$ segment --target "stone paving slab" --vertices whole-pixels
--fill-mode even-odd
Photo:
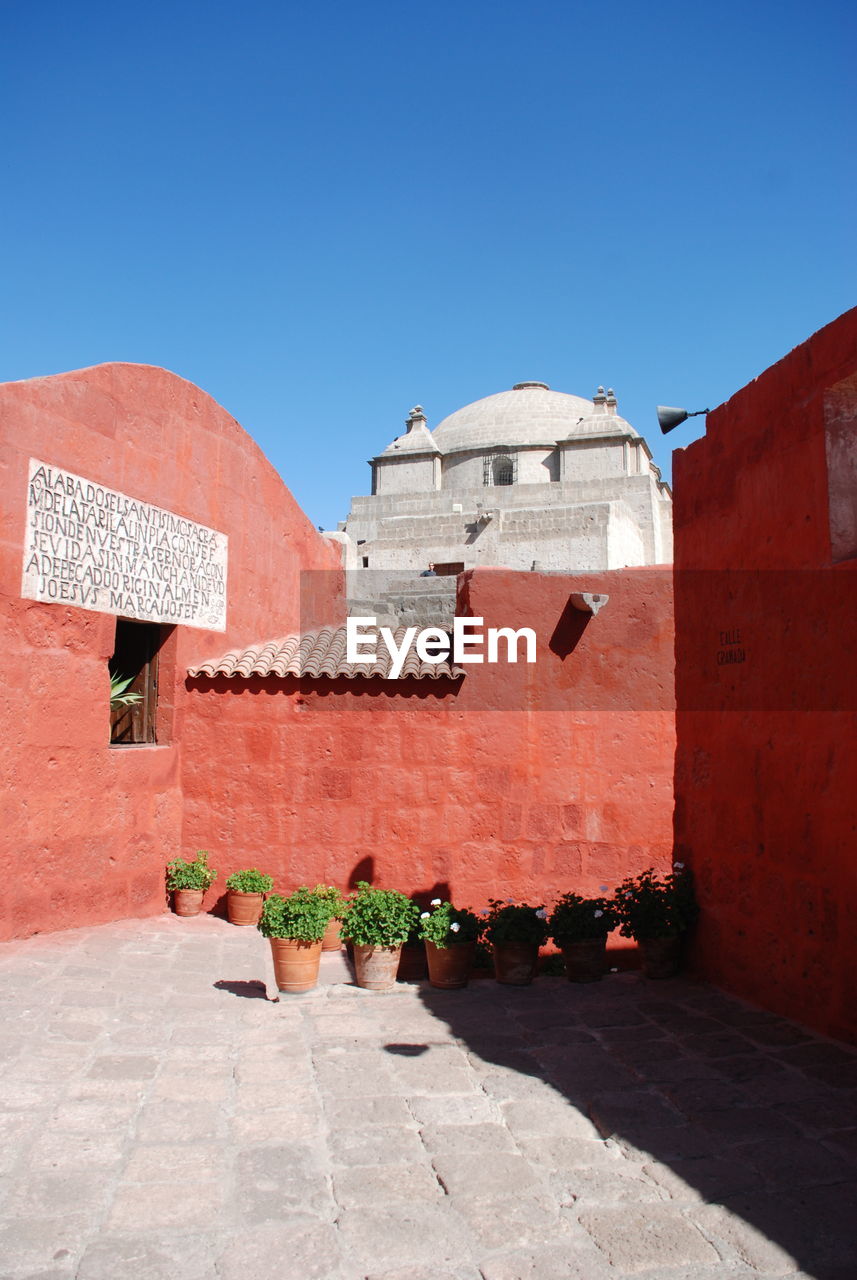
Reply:
[[[857,1265],[857,1053],[709,987],[684,979],[654,983],[628,972],[585,987],[548,977],[520,990],[483,979],[453,993],[405,982],[386,995],[356,989],[343,952],[325,955],[318,989],[278,1000],[267,945],[257,932],[206,916],[185,920],[163,915],[0,945],[0,1280],[414,1280],[855,1280]]]

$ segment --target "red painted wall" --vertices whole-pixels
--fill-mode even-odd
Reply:
[[[252,679],[194,680],[184,734],[185,845],[209,847],[223,873],[252,864],[271,872],[282,889],[323,879],[344,886],[361,876],[403,891],[450,894],[459,904],[482,907],[492,895],[541,901],[569,889],[591,892],[650,865],[668,866],[672,847],[672,776],[674,753],[672,588],[670,570],[633,570],[580,577],[481,569],[462,576],[458,611],[485,618],[484,626],[532,626],[539,637],[536,664],[472,666],[461,683]],[[570,591],[609,591],[609,604],[588,621],[567,604]]]
[[[5,669],[1,750],[4,784],[0,813],[0,872],[5,888],[0,938],[162,911],[164,863],[179,852],[194,852],[182,839],[183,735],[189,699],[184,680],[188,665],[238,644],[344,616],[338,551],[318,536],[261,452],[239,425],[205,393],[169,372],[145,366],[112,364],[62,375],[0,386],[0,480],[4,497],[0,534],[0,619]],[[113,651],[115,619],[110,615],[20,598],[28,461],[32,456],[224,532],[229,536],[227,633],[177,626],[162,652],[159,722],[166,741],[151,747],[109,748],[107,663]],[[314,602],[301,587],[302,569],[327,570],[310,576],[318,591]],[[221,739],[218,756],[228,756],[228,741]]]
[[[706,436],[675,455],[677,729],[676,844],[695,869],[703,909],[695,952],[704,976],[754,1000],[836,1036],[857,1038],[853,977],[857,961],[854,924],[857,907],[855,778],[857,774],[857,667],[853,661],[857,628],[857,501],[857,315],[854,309],[815,335],[709,416]]]

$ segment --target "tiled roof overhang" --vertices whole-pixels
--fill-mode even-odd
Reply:
[[[219,658],[188,668],[189,677],[208,677],[247,678],[256,676],[363,679],[375,677],[389,680],[392,659],[379,632],[361,628],[361,640],[373,639],[376,659],[371,662],[350,663],[346,661],[346,631],[344,627],[326,628],[299,636],[294,635],[229,652]],[[463,669],[448,662],[430,663],[419,659],[412,642],[400,673],[395,679],[458,679],[466,674]],[[400,648],[407,629],[401,626],[393,631],[396,646]]]

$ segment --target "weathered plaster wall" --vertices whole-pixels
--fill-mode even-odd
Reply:
[[[590,891],[650,865],[668,866],[672,850],[673,648],[671,572],[643,569],[576,577],[481,569],[462,576],[458,611],[484,617],[486,626],[534,627],[539,640],[536,664],[472,666],[460,686],[438,682],[239,680],[194,681],[185,728],[185,844],[209,847],[226,872],[246,864],[270,870],[282,889],[322,879],[344,886],[359,876],[406,891],[451,893],[457,902],[481,908],[490,896],[540,899],[571,888]],[[610,603],[592,619],[567,605],[570,591],[609,591]]]
[[[857,958],[854,924],[857,907],[855,778],[857,774],[857,669],[853,660],[857,633],[857,564],[831,552],[831,531],[842,529],[840,493],[843,458],[856,458],[857,314],[855,309],[822,330],[709,416],[706,436],[675,455],[677,731],[676,842],[695,869],[703,908],[696,957],[706,977],[765,1005],[837,1036],[857,1037],[853,979]]]
[[[261,635],[299,629],[302,622],[338,620],[342,613],[338,549],[319,537],[262,454],[238,424],[206,394],[169,372],[145,366],[113,364],[57,376],[0,386],[0,480],[4,496],[0,534],[0,615],[4,660],[4,713],[0,746],[4,783],[0,812],[0,875],[5,886],[0,938],[160,911],[164,907],[163,869],[169,857],[194,851],[182,845],[182,738],[187,704],[184,676],[188,664],[235,644],[246,645]],[[110,749],[107,664],[113,650],[115,617],[64,605],[39,603],[20,598],[28,461],[32,456],[224,532],[229,536],[228,607],[226,634],[176,627],[162,652],[159,719],[162,745]],[[319,599],[301,598],[301,569],[328,569],[311,577]],[[224,739],[217,756],[229,753]]]

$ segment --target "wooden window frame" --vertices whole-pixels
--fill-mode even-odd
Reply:
[[[167,636],[174,628],[117,617],[114,651],[109,663],[110,675],[134,676],[126,692],[140,694],[140,700],[131,706],[121,706],[110,711],[110,746],[121,748],[144,745],[155,745],[158,741],[158,689],[160,670],[160,652]]]

